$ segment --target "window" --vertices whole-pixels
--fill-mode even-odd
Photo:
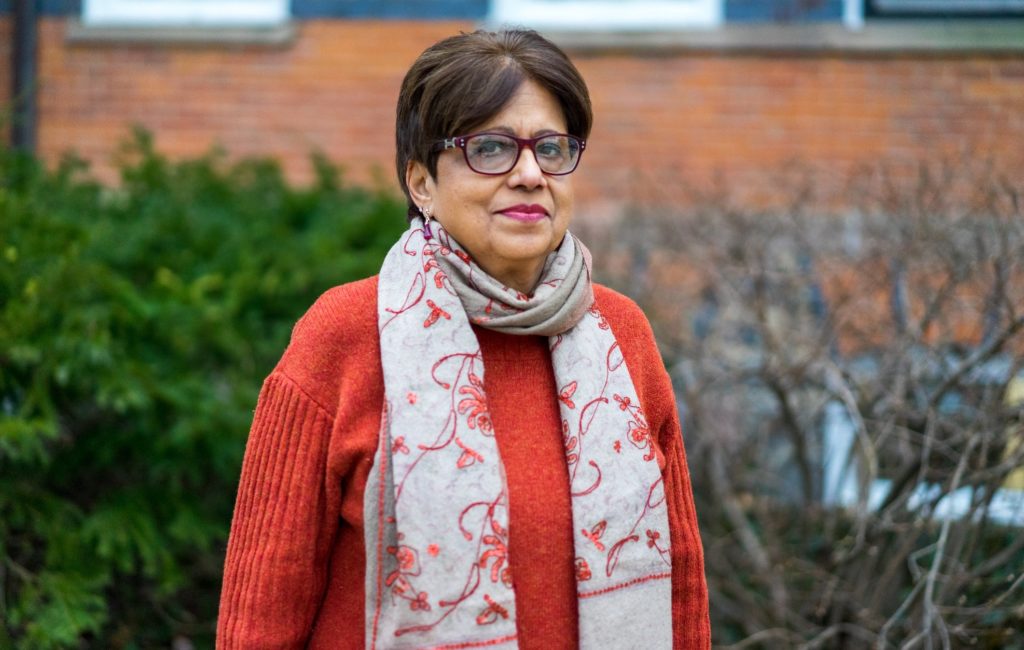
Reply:
[[[237,27],[254,27],[279,25],[287,21],[289,14],[289,0],[82,0],[82,23],[87,26],[163,27],[180,26]]]
[[[876,16],[938,17],[949,16],[976,16],[1024,14],[1024,0],[870,0],[871,13]]]
[[[856,437],[855,427],[843,405],[835,401],[826,405],[823,421],[823,480],[824,492],[823,501],[826,505],[854,507],[863,495],[868,511],[877,511],[894,487],[892,478],[878,476],[864,486],[859,485],[860,461],[854,450]],[[910,510],[930,509],[933,517],[939,520],[962,518],[978,506],[978,493],[985,495],[980,486],[971,484],[948,492],[947,486],[933,481],[913,484],[905,506]],[[986,515],[993,522],[1008,526],[1024,527],[1024,466],[1009,473],[1004,483],[987,496]],[[1024,371],[1007,383],[1005,403],[1011,407],[1024,407]],[[976,373],[983,379],[987,371],[994,383],[1004,381],[1000,369],[1001,365],[998,361],[985,364],[985,371]],[[1019,433],[1016,441],[1008,445],[1003,455],[1004,459],[1010,457],[1021,442]]]
[[[723,0],[492,0],[488,21],[493,24],[525,25],[537,29],[573,30],[580,29],[650,30],[672,28],[711,28],[720,25],[723,19]]]

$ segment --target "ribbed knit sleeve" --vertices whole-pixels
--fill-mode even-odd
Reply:
[[[303,648],[324,592],[327,575],[327,557],[333,541],[333,528],[323,524],[331,520],[324,482],[327,449],[332,423],[328,413],[279,370],[269,376],[261,391],[244,458],[224,572],[218,624],[217,647],[222,649]]]
[[[673,408],[671,417],[664,422],[660,436],[661,445],[666,459],[666,465],[663,473],[668,501],[672,556],[673,625],[674,649],[704,649],[712,647],[708,597],[704,569],[703,555],[687,463],[677,415]]]

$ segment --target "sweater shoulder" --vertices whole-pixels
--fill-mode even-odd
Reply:
[[[647,323],[646,317],[637,303],[627,296],[611,288],[594,282],[593,286],[595,298],[598,307],[604,316],[614,318],[618,320]]]
[[[637,303],[627,296],[605,286],[594,283],[594,292],[596,305],[601,313],[609,323],[618,341],[627,351],[631,351],[636,355],[652,356],[660,362],[660,357],[651,326],[646,316]]]
[[[656,419],[667,416],[669,411],[674,408],[674,398],[670,379],[650,324],[642,309],[630,298],[612,289],[595,283],[594,288],[596,305],[608,323],[621,349],[634,384],[638,391],[646,413]]]
[[[337,286],[325,291],[294,325],[289,344],[274,371],[286,376],[322,407],[333,414],[338,390],[346,374],[354,372],[372,375],[375,368],[379,374],[380,359],[379,338],[377,323],[377,276]]]
[[[292,344],[304,337],[323,337],[344,338],[353,334],[360,333],[367,328],[376,330],[377,316],[376,312],[377,298],[378,276],[374,276],[333,287],[322,293],[297,322],[292,332]]]

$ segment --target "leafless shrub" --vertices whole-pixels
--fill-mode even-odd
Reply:
[[[898,176],[879,169],[860,173],[846,184],[845,202],[815,195],[813,181],[792,172],[779,194],[793,198],[787,206],[753,207],[721,189],[652,193],[611,229],[586,234],[603,259],[611,261],[602,280],[637,298],[652,318],[677,388],[704,540],[716,642],[731,647],[879,648],[1024,647],[1024,443],[1024,186],[982,166],[935,164]],[[820,206],[844,203],[855,206],[838,215]]]

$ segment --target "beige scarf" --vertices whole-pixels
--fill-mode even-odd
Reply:
[[[379,275],[378,308],[386,402],[379,442],[364,496],[367,648],[459,648],[516,647],[515,600],[508,554],[508,493],[488,409],[482,355],[470,323],[510,333],[548,335],[560,404],[572,500],[580,641],[583,648],[669,648],[672,639],[669,533],[663,485],[647,424],[615,336],[593,303],[589,252],[570,234],[547,260],[534,295],[528,297],[493,280],[435,221],[433,237],[425,238],[422,219],[417,219],[389,253]]]

